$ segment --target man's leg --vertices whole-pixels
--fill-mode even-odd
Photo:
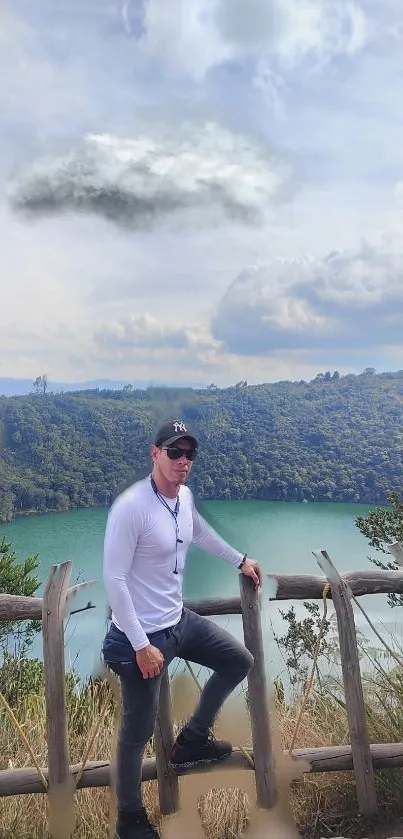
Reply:
[[[142,762],[146,746],[153,736],[158,709],[158,705],[161,676],[144,680],[139,670],[136,674],[121,677],[122,714],[117,746],[116,761],[116,788],[118,808],[119,812],[135,812],[141,810],[142,806],[141,781],[142,773]]]
[[[148,679],[144,679],[136,662],[134,651],[125,635],[112,626],[104,640],[103,651],[105,663],[120,678],[121,692],[121,722],[118,737],[116,760],[116,787],[118,816],[116,830],[116,839],[155,839],[159,836],[149,822],[142,803],[141,779],[142,775],[142,763],[146,745],[153,735],[158,708],[161,676]]]
[[[231,634],[208,619],[187,610],[182,633],[177,651],[179,656],[214,670],[204,687],[197,707],[191,718],[183,729],[173,749],[171,760],[173,766],[190,766],[201,761],[206,762],[223,758],[232,751],[231,744],[215,742],[208,739],[209,732],[220,709],[235,687],[243,681],[253,665],[253,657],[243,644],[239,643]]]

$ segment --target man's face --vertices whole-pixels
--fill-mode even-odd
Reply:
[[[177,459],[170,459],[169,452],[165,447],[158,448],[154,446],[152,448],[152,457],[154,466],[165,480],[170,483],[178,485],[184,483],[189,475],[193,464],[186,456],[185,452],[193,450],[193,446],[189,440],[183,437],[167,448],[175,451],[180,450],[184,453]]]

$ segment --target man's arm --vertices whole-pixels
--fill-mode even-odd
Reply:
[[[193,542],[203,549],[210,553],[227,561],[236,567],[246,576],[251,576],[256,588],[261,586],[262,578],[260,569],[257,562],[246,557],[246,554],[242,554],[229,545],[206,521],[197,510],[192,495],[193,529]]]
[[[124,501],[116,503],[110,510],[107,522],[104,541],[103,578],[109,604],[121,627],[132,645],[134,650],[138,651],[149,645],[149,641],[139,622],[127,585],[127,580],[131,567],[138,538],[138,528],[132,506]]]

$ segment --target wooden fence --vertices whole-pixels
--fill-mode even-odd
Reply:
[[[359,810],[363,815],[374,814],[377,810],[374,770],[403,766],[403,743],[383,744],[369,744],[353,614],[351,600],[365,594],[403,593],[403,571],[370,570],[339,575],[325,550],[314,554],[325,576],[299,575],[268,575],[276,584],[276,591],[269,597],[273,601],[332,598],[337,619],[350,739],[350,745],[315,748],[294,749],[291,756],[296,760],[303,760],[311,773],[354,770]],[[69,758],[65,687],[64,620],[67,611],[71,610],[71,600],[86,583],[69,588],[71,561],[52,567],[43,598],[23,597],[0,594],[0,621],[41,619],[42,623],[47,728],[48,768],[30,767],[0,770],[0,797],[34,793],[48,793],[50,806],[57,798],[56,791],[70,782],[76,782],[76,789],[111,785],[112,779],[111,767],[107,761],[89,761],[82,765],[70,765]],[[225,763],[226,768],[254,770],[258,807],[270,809],[276,802],[275,754],[273,750],[266,682],[259,596],[250,579],[240,575],[240,597],[186,602],[186,606],[201,615],[215,616],[234,614],[241,615],[246,646],[254,657],[254,665],[248,677],[249,705],[251,718],[252,750],[235,749]],[[179,779],[171,770],[167,759],[173,739],[172,711],[169,678],[166,672],[162,678],[158,722],[155,734],[155,758],[146,758],[143,763],[143,781],[157,780],[162,814],[171,814],[179,809]],[[398,559],[399,546],[393,552]]]
[[[47,728],[48,768],[30,767],[0,770],[0,797],[31,793],[54,793],[49,802],[58,801],[57,790],[79,776],[77,788],[103,786],[111,784],[111,768],[107,762],[94,761],[81,765],[70,765],[69,760],[65,686],[65,669],[63,624],[66,611],[70,608],[71,599],[86,583],[69,588],[68,584],[71,572],[71,561],[52,568],[43,597],[39,598],[0,594],[0,621],[19,620],[41,620],[42,624]],[[239,750],[229,758],[230,768],[255,768],[257,797],[260,806],[268,808],[274,804],[276,794],[274,769],[266,685],[259,599],[254,587],[250,580],[240,574],[240,596],[227,599],[215,599],[184,603],[187,607],[200,614],[207,616],[237,614],[242,615],[245,642],[254,657],[254,664],[248,679],[253,751],[253,760],[249,759]],[[179,806],[179,793],[178,776],[171,771],[167,758],[173,739],[173,729],[169,677],[166,671],[161,682],[158,722],[155,733],[155,759],[145,759],[143,766],[143,781],[157,779],[161,810],[164,814],[175,812]]]

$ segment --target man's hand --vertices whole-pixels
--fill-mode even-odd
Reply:
[[[149,644],[148,646],[136,652],[136,660],[144,679],[152,678],[159,675],[162,671],[164,663],[164,658],[160,650],[153,645]]]
[[[261,571],[257,562],[251,559],[246,558],[241,568],[241,572],[246,576],[251,577],[255,585],[256,589],[260,588],[262,583],[262,575]]]

